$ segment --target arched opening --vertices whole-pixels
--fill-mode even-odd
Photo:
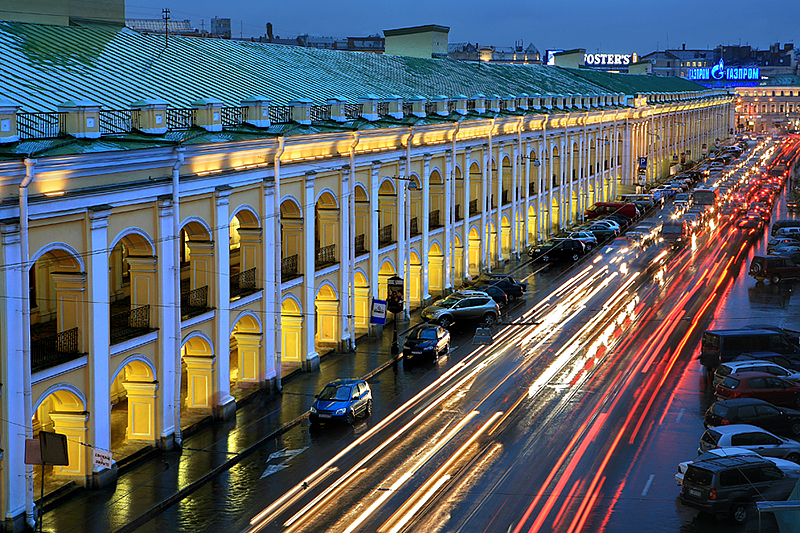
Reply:
[[[537,224],[536,209],[535,205],[530,205],[528,212],[528,225],[527,229],[528,233],[528,239],[530,243],[535,243],[537,238]]]
[[[75,359],[86,352],[86,312],[85,303],[86,275],[80,262],[74,253],[65,247],[51,249],[42,254],[34,263],[29,271],[29,291],[31,311],[30,319],[31,357],[31,369],[34,373]]]
[[[439,171],[435,169],[431,173],[429,179],[430,190],[429,199],[429,211],[428,215],[429,221],[429,229],[433,230],[444,226],[447,214],[445,211],[445,191],[444,182]]]
[[[40,430],[65,434],[67,438],[67,451],[69,464],[64,466],[47,466],[34,468],[34,494],[40,495],[43,481],[46,495],[72,481],[84,485],[85,477],[91,470],[88,448],[80,444],[88,442],[88,417],[84,400],[73,386],[64,386],[48,392],[45,397],[38,403],[32,419],[33,437],[38,440]]]
[[[523,206],[520,207],[516,214],[516,222],[514,230],[516,234],[517,246],[517,253],[524,253],[525,249],[525,239],[526,233],[524,210]]]
[[[151,305],[157,300],[157,289],[156,258],[150,242],[144,235],[137,232],[131,232],[121,238],[109,253],[109,261],[110,343],[113,345],[126,340],[140,336],[152,330],[155,324],[155,314]]]
[[[470,230],[468,238],[469,249],[468,256],[469,263],[468,268],[468,273],[472,278],[477,277],[480,273],[481,243],[481,238],[477,228],[473,227]]]
[[[495,193],[497,189],[497,180],[502,179],[502,176],[498,174],[497,167],[497,163],[492,154],[490,152],[490,161],[491,177],[488,184],[490,188],[490,190],[486,192],[489,199],[489,210],[497,208],[498,200]]]
[[[317,200],[315,207],[315,223],[314,227],[315,251],[315,268],[318,270],[334,264],[338,262],[337,256],[336,243],[338,239],[340,218],[340,214],[338,202],[332,193],[328,192],[323,192]]]
[[[453,263],[454,265],[454,275],[453,284],[456,288],[460,286],[465,274],[464,271],[463,244],[459,234],[454,234],[454,245],[455,255]]]
[[[552,185],[553,189],[557,188],[561,186],[562,178],[562,173],[560,151],[558,147],[554,146],[552,149],[551,165],[552,181]]]
[[[151,366],[143,357],[139,356],[123,362],[112,381],[110,389],[111,410],[110,415],[110,434],[111,450],[116,460],[129,456],[146,447],[157,444],[159,434],[156,424],[156,408],[158,384]]]
[[[409,196],[409,205],[410,211],[409,216],[410,236],[413,237],[422,233],[423,226],[422,217],[428,215],[422,212],[422,195],[428,193],[428,191],[423,192],[421,184],[417,176],[411,174],[411,180],[407,192]]]
[[[340,332],[340,323],[339,298],[331,285],[325,282],[320,288],[317,293],[315,300],[315,351],[321,355],[335,350],[341,337]]]
[[[230,340],[229,358],[230,388],[232,395],[238,400],[246,395],[246,393],[258,388],[264,374],[261,352],[262,342],[262,334],[260,325],[253,315],[245,314],[239,318],[234,327]]]
[[[190,221],[183,226],[180,233],[181,242],[180,253],[181,279],[181,315],[183,320],[204,313],[209,309],[210,295],[210,285],[215,273],[213,253],[213,242],[206,226],[197,221]]]
[[[302,333],[303,321],[303,317],[302,308],[296,300],[287,296],[281,303],[281,356],[282,378],[301,368],[303,357],[303,337]]]
[[[551,216],[548,221],[547,233],[549,234],[554,232],[559,226],[559,205],[557,197],[553,197],[552,202],[551,212]]]
[[[433,242],[430,247],[428,256],[429,266],[429,294],[442,296],[444,292],[444,256],[441,248],[438,243]]]
[[[378,202],[379,210],[379,224],[378,235],[379,247],[386,247],[396,242],[398,231],[394,226],[394,222],[397,216],[398,203],[396,190],[391,180],[387,179],[381,183],[379,190]]]
[[[285,282],[299,277],[302,273],[300,267],[302,263],[303,219],[302,211],[298,203],[292,199],[286,199],[282,201],[280,209],[281,239],[281,281]]]
[[[212,414],[214,394],[213,368],[214,358],[213,348],[208,340],[202,335],[195,335],[186,340],[181,349],[181,388],[180,397],[181,419],[181,428],[189,427]]]
[[[503,206],[510,204],[513,199],[512,187],[513,179],[513,170],[510,157],[505,156],[503,159],[501,168],[502,176],[501,175],[502,183],[502,196],[501,200]]]
[[[386,301],[388,294],[388,285],[387,281],[389,278],[397,275],[394,267],[391,262],[387,260],[382,263],[379,270],[379,274],[378,299]]]
[[[368,238],[370,234],[369,230],[371,223],[371,218],[369,210],[369,199],[364,187],[360,184],[355,187],[354,193],[355,213],[355,236],[354,249],[356,257],[366,254],[368,251]]]
[[[469,174],[470,199],[468,209],[468,216],[471,217],[480,214],[484,208],[484,201],[485,195],[483,189],[482,179],[483,179],[481,168],[478,162],[473,162],[470,167]]]
[[[465,215],[464,205],[465,194],[464,179],[460,168],[456,166],[455,173],[455,197],[454,201],[455,207],[455,221],[459,221],[463,220]]]
[[[508,216],[503,216],[501,220],[501,254],[504,259],[510,259],[510,256],[512,248],[512,229]]]
[[[354,277],[355,285],[355,307],[354,311],[355,317],[355,329],[357,337],[368,333],[371,314],[370,303],[370,291],[369,282],[366,276],[361,272],[356,272]]]
[[[263,255],[261,245],[262,233],[258,219],[254,212],[248,209],[240,209],[232,219],[229,226],[230,292],[230,299],[240,298],[257,291],[261,285],[258,280],[264,277],[260,259]]]
[[[490,267],[495,267],[497,260],[497,248],[498,244],[497,239],[497,233],[493,221],[489,220],[486,227],[486,239],[489,244],[487,254],[488,254],[487,263]]]
[[[422,268],[419,256],[413,249],[410,253],[410,262],[408,286],[409,302],[409,307],[412,309],[420,306],[422,302]]]
[[[598,157],[595,140],[591,137],[589,144],[589,157],[588,155],[589,171],[588,176],[595,176],[598,161]]]

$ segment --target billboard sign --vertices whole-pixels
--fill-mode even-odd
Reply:
[[[687,69],[687,74],[686,78],[690,80],[713,80],[720,81],[724,80],[729,81],[754,80],[760,80],[759,67],[726,67],[722,58],[718,63],[710,68],[704,67]]]

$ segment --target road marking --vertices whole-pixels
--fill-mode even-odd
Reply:
[[[676,419],[676,424],[680,421],[685,411],[684,407],[683,409],[682,407]]]
[[[641,494],[642,496],[646,495],[649,489],[654,478],[654,474],[651,474],[649,477],[647,482]]]

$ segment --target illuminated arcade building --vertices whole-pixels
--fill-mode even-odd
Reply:
[[[585,207],[631,189],[638,181],[637,160],[646,156],[649,163],[641,184],[666,176],[679,153],[699,155],[701,145],[726,136],[732,120],[732,97],[722,90],[708,90],[684,79],[626,75],[535,65],[481,64],[182,37],[150,36],[108,25],[2,22],[0,26],[0,60],[21,77],[0,80],[0,216],[1,252],[0,355],[2,362],[2,505],[9,529],[18,528],[34,493],[25,489],[24,435],[50,429],[69,436],[70,465],[46,470],[47,491],[68,480],[95,487],[113,481],[115,470],[91,466],[91,450],[78,442],[113,451],[115,461],[145,446],[172,447],[185,427],[204,417],[230,418],[240,397],[275,386],[289,371],[315,371],[322,354],[350,350],[368,330],[371,298],[385,299],[388,278],[398,275],[406,280],[406,307],[415,308],[459,286],[463,280],[523,256],[527,247],[580,220]]]
[[[735,127],[741,132],[751,132],[762,133],[796,131],[800,130],[800,78],[796,76],[781,76],[762,81],[757,87],[744,87],[736,88]]]

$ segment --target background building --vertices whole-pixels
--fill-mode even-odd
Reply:
[[[761,81],[757,87],[742,87],[736,88],[736,108],[735,127],[741,132],[765,133],[795,131],[800,130],[800,76],[785,75]]]

